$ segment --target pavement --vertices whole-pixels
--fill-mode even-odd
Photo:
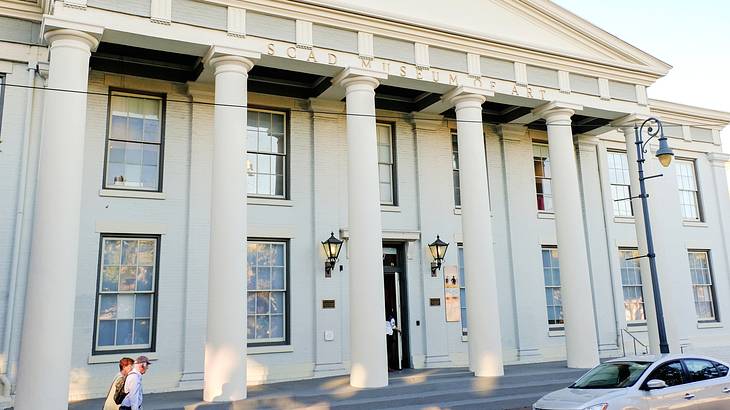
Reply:
[[[249,386],[247,399],[232,403],[207,403],[202,401],[202,390],[148,394],[144,396],[144,410],[163,409],[207,410],[234,409],[387,409],[478,409],[505,410],[530,409],[532,404],[544,394],[568,386],[588,369],[568,369],[565,362],[511,365],[505,366],[505,376],[492,378],[477,378],[465,368],[422,369],[418,370],[409,369],[390,373],[388,387],[373,389],[360,389],[349,386],[349,376],[342,376]],[[99,410],[103,405],[102,398],[68,403],[70,410]]]

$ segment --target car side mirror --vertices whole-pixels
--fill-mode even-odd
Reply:
[[[666,382],[662,380],[657,379],[653,379],[647,382],[647,388],[650,390],[666,388],[667,386]]]

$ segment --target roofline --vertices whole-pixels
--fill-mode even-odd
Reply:
[[[584,18],[561,6],[549,0],[521,0],[532,5],[540,8],[543,12],[550,14],[557,14],[557,18],[563,23],[577,29],[597,41],[612,48],[626,48],[634,52],[631,56],[643,61],[647,60],[653,62],[656,68],[662,68],[665,76],[674,66],[631,44]]]
[[[669,117],[674,116],[698,120],[701,124],[709,125],[707,122],[715,123],[714,126],[724,127],[730,124],[730,112],[716,110],[673,102],[663,100],[649,99],[649,105],[650,111],[658,114],[662,114]]]

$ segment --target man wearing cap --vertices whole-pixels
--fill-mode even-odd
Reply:
[[[141,410],[142,408],[143,395],[142,382],[142,375],[146,373],[146,371],[150,364],[149,359],[145,356],[140,356],[135,360],[133,368],[129,373],[125,381],[124,392],[127,393],[119,408],[121,410]]]

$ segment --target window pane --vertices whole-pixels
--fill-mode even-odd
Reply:
[[[551,325],[559,325],[563,323],[562,314],[559,264],[557,258],[557,249],[544,247],[542,251],[543,271],[548,324]]]
[[[718,371],[713,364],[713,363],[705,360],[693,359],[683,360],[687,368],[689,378],[689,382],[696,382],[720,377]]]
[[[271,338],[284,338],[284,319],[283,315],[271,315]]]
[[[130,238],[126,239],[102,238],[102,249],[100,274],[99,305],[97,316],[97,336],[96,347],[103,350],[110,350],[116,346],[134,345],[136,347],[149,347],[152,322],[152,310],[155,295],[153,291],[156,259],[157,241],[151,238]],[[151,264],[139,267],[140,263]]]
[[[269,316],[256,316],[255,339],[266,339],[270,337]]]

